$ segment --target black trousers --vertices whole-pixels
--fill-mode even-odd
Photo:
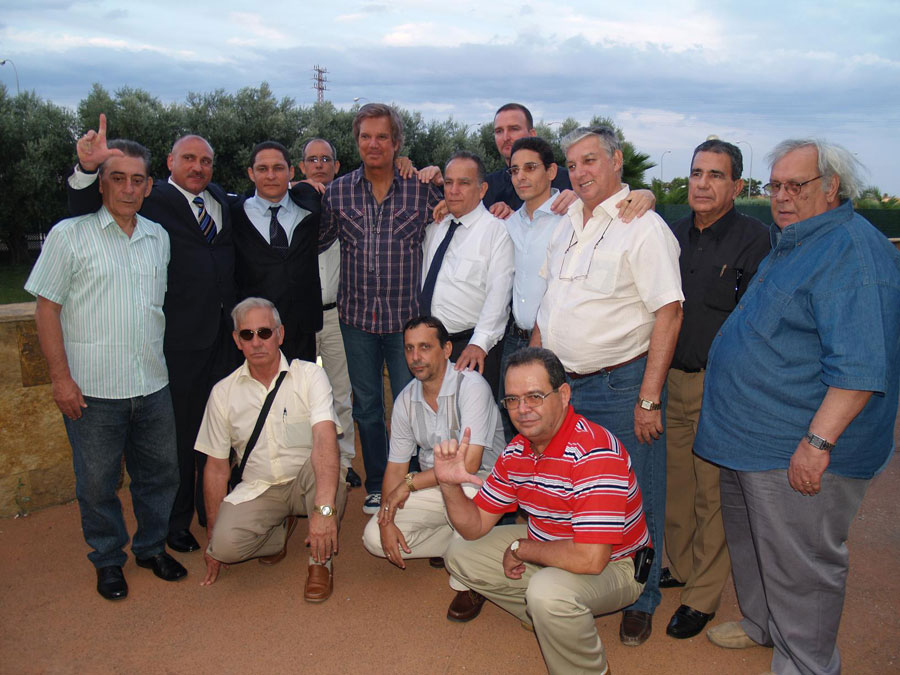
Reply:
[[[484,370],[481,374],[486,379],[490,386],[495,400],[498,400],[501,358],[503,345],[503,340],[500,340],[488,353],[485,359],[485,365]],[[471,332],[467,331],[457,337],[451,336],[452,350],[450,360],[455,362],[461,353],[469,343],[471,336]]]

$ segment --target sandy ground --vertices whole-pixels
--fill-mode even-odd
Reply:
[[[281,564],[267,569],[254,561],[230,567],[213,587],[200,587],[205,568],[201,553],[175,554],[190,571],[186,580],[167,584],[129,560],[124,569],[131,590],[128,599],[113,603],[103,599],[95,592],[95,575],[87,558],[76,503],[46,509],[23,518],[0,520],[0,673],[225,673],[282,672],[305,673],[545,673],[535,635],[522,629],[517,620],[488,602],[479,618],[467,624],[450,623],[444,616],[452,595],[444,571],[430,568],[425,560],[411,561],[405,572],[367,554],[359,541],[367,517],[360,511],[364,494],[356,488],[350,494],[335,566],[336,592],[326,604],[310,605],[302,597],[307,559],[303,549],[306,522],[301,522],[289,544],[289,555]],[[887,470],[872,482],[850,535],[851,564],[839,641],[846,674],[900,673],[900,578],[897,561],[900,550],[897,491],[900,480],[900,461],[895,456]],[[627,648],[618,641],[619,614],[596,619],[615,675],[655,673],[730,674],[767,672],[772,652],[764,647],[733,651],[716,648],[702,635],[682,642],[665,636],[665,625],[679,603],[678,589],[664,590],[651,638],[640,648]],[[729,582],[715,622],[740,619],[733,588]],[[130,529],[134,527],[126,491],[122,495]],[[203,544],[206,534],[195,525],[194,533]]]

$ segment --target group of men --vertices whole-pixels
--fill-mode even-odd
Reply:
[[[723,648],[774,645],[772,668],[777,673],[840,672],[836,640],[848,560],[844,543],[867,484],[891,455],[900,350],[900,254],[851,207],[859,188],[855,159],[840,147],[813,141],[786,142],[774,150],[770,184],[773,227],[737,213],[733,202],[743,187],[740,150],[727,142],[707,140],[694,151],[689,182],[690,215],[670,227],[652,211],[653,195],[621,184],[623,157],[616,134],[607,128],[578,129],[563,139],[566,167],[558,167],[525,106],[506,104],[494,115],[495,139],[508,168],[488,175],[479,156],[457,151],[444,166],[415,170],[399,158],[403,123],[391,106],[367,104],[352,122],[362,165],[341,177],[332,144],[318,138],[306,143],[300,168],[311,181],[292,184],[294,170],[285,146],[267,140],[254,149],[248,169],[255,195],[232,199],[211,182],[213,148],[197,135],[177,140],[169,157],[170,181],[152,184],[146,151],[134,142],[106,140],[104,119],[78,142],[79,165],[68,183],[74,217],[54,227],[26,288],[37,296],[37,327],[73,450],[83,528],[104,598],[123,598],[126,533],[115,491],[124,452],[138,525],[131,547],[139,564],[172,581],[187,573],[164,547],[185,553],[200,548],[189,529],[195,506],[208,536],[206,585],[215,582],[221,566],[254,558],[269,565],[283,559],[298,516],[308,516],[309,568],[304,597],[314,603],[328,598],[357,424],[365,469],[365,548],[401,568],[416,556],[448,570],[455,593],[447,618],[468,622],[491,600],[534,630],[550,672],[609,672],[593,615],[621,610],[620,640],[631,647],[647,641],[662,587],[682,586],[681,603],[665,631],[675,639],[696,636],[713,618],[730,571],[745,620],[713,626],[706,635]],[[385,421],[383,372],[386,365],[394,400],[389,438]],[[502,524],[520,508],[528,525]],[[310,363],[319,352],[326,372]],[[664,541],[670,567],[661,568]]]

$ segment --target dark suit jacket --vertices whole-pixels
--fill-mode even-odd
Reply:
[[[318,270],[318,241],[321,204],[321,196],[309,184],[299,183],[290,192],[291,199],[300,207],[310,212],[297,226],[293,233],[286,253],[273,249],[248,218],[244,209],[245,198],[232,202],[231,209],[236,257],[236,280],[239,299],[254,296],[263,297],[273,302],[277,308],[288,336],[316,332],[322,328],[321,288]]]
[[[230,210],[223,188],[211,183],[206,189],[222,207],[222,223],[216,223],[218,232],[213,242],[208,244],[200,229],[191,207],[181,192],[166,181],[154,181],[151,193],[144,201],[140,214],[164,227],[170,238],[171,256],[168,268],[168,285],[163,308],[166,317],[165,346],[167,350],[196,350],[213,346],[219,337],[221,321],[228,316],[235,303],[234,265],[235,259]],[[67,184],[69,209],[74,216],[98,211],[102,203],[97,180],[90,187],[76,191]]]
[[[488,186],[483,202],[486,208],[490,208],[495,202],[504,202],[514,210],[518,210],[523,203],[516,193],[510,176],[506,170],[504,169],[486,175]],[[556,178],[552,181],[551,186],[561,191],[571,189],[571,185],[568,172],[566,168],[559,165]]]

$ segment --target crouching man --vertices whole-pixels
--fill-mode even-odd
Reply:
[[[196,442],[196,449],[209,456],[203,477],[209,545],[205,553],[208,573],[202,585],[214,584],[222,564],[241,562],[256,557],[263,564],[275,564],[285,557],[288,539],[296,527],[296,515],[309,516],[309,529],[306,541],[311,553],[304,597],[309,602],[323,602],[332,594],[332,556],[338,551],[338,525],[346,504],[346,487],[340,466],[331,388],[324,371],[313,363],[295,360],[289,365],[279,348],[284,338],[284,329],[274,304],[262,298],[248,298],[237,305],[232,312],[235,343],[245,356],[244,364],[213,387]],[[252,437],[257,435],[237,486],[227,494],[230,471],[229,453],[233,447],[240,462]],[[259,432],[255,432],[265,400],[275,390],[275,395]]]
[[[459,485],[483,482],[464,468],[469,439],[467,431],[459,444],[452,439],[434,447],[434,468],[451,522],[462,538],[452,544],[446,556],[446,566],[454,578],[534,628],[549,672],[609,672],[606,656],[593,617],[597,614],[614,612],[636,601],[644,586],[635,577],[635,562],[647,555],[650,539],[642,509],[641,494],[627,453],[612,434],[578,414],[569,406],[570,392],[563,366],[551,351],[528,347],[510,357],[505,379],[506,395],[502,401],[519,433],[506,448],[474,499],[468,499]],[[494,526],[503,514],[519,507],[528,513],[528,525]]]

